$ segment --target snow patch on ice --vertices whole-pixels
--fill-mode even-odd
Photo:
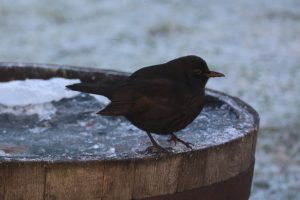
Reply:
[[[0,156],[6,156],[9,155],[2,150],[0,150]]]
[[[96,100],[105,105],[108,105],[111,101],[107,98],[104,96],[99,95],[95,95],[91,94],[91,96],[93,96]]]
[[[21,106],[33,104],[40,104],[49,102],[53,101],[57,101],[63,98],[68,98],[73,97],[79,93],[73,91],[65,89],[65,86],[70,84],[77,83],[78,80],[58,78],[53,78],[48,80],[38,80],[34,79],[20,80],[12,81],[4,83],[0,83],[0,94],[2,94],[0,97],[0,104],[8,106]]]
[[[43,104],[35,104],[29,105],[25,107],[21,106],[7,106],[0,104],[0,114],[11,113],[9,114],[20,115],[38,115],[40,121],[41,120],[49,120],[56,112],[56,108],[50,103],[47,103]]]

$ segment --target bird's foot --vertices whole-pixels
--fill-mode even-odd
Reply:
[[[193,144],[188,142],[186,142],[182,140],[177,137],[175,136],[177,135],[171,134],[171,138],[167,141],[172,142],[173,141],[176,146],[177,141],[178,142],[184,144],[186,147],[192,149]]]
[[[168,149],[162,147],[155,141],[150,132],[146,132],[150,139],[153,146],[148,147],[146,150],[146,152],[155,153],[170,153],[168,152],[172,151],[172,148],[168,148]]]
[[[171,153],[169,152],[173,149],[171,148],[164,148],[158,145],[152,145],[154,146],[149,146],[146,150],[146,152],[153,153]]]

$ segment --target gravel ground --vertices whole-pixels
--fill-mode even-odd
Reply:
[[[300,88],[299,84],[300,72],[300,0],[259,0],[255,1],[237,0],[229,0],[224,5],[221,1],[177,0],[169,1],[163,0],[141,1],[137,0],[127,1],[78,1],[56,0],[58,1],[20,0],[13,3],[9,0],[0,0],[0,61],[37,62],[89,66],[114,69],[125,71],[133,71],[141,67],[163,62],[184,55],[192,54],[199,55],[206,59],[211,68],[225,73],[227,78],[210,81],[208,87],[223,91],[241,98],[257,109],[261,117],[261,129],[258,139],[255,174],[251,200],[278,199],[300,199],[300,136],[299,132],[300,104]]]

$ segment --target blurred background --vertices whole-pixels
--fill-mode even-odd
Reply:
[[[239,97],[251,105],[259,112],[261,119],[261,125],[257,147],[255,174],[251,199],[256,200],[273,199],[278,200],[289,199],[300,199],[300,58],[300,0],[258,0],[254,1],[238,0],[223,1],[177,0],[170,1],[164,0],[140,1],[141,0],[116,1],[82,0],[78,1],[58,0],[54,1],[24,0],[13,1],[9,0],[0,0],[0,61],[17,62],[32,62],[49,63],[104,68],[132,72],[142,67],[168,61],[177,57],[192,54],[204,57],[211,69],[225,73],[227,78],[209,81],[208,87]]]

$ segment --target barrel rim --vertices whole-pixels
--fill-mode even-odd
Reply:
[[[104,77],[113,78],[125,79],[130,73],[119,71],[87,67],[82,67],[67,65],[51,64],[29,63],[7,62],[0,62],[0,82],[7,82],[13,80],[36,79],[49,79],[54,77],[73,78],[77,78],[83,81],[94,81]],[[54,164],[70,164],[74,165],[74,163],[82,164],[91,163],[116,162],[141,161],[146,161],[169,158],[179,156],[183,156],[203,151],[207,151],[218,146],[219,147],[233,143],[242,138],[242,135],[231,140],[221,143],[200,149],[196,149],[192,150],[167,154],[153,155],[145,157],[138,157],[134,158],[130,157],[126,158],[105,158],[105,159],[95,156],[88,156],[84,155],[80,156],[71,156],[75,159],[66,160],[36,160],[36,157],[21,157],[24,159],[18,159],[18,157],[0,156],[0,163],[31,163]],[[259,127],[259,116],[255,109],[237,97],[234,97],[222,92],[206,88],[206,94],[210,96],[226,103],[237,112],[239,119],[238,124],[243,120],[251,120],[252,128],[243,135],[244,136],[257,132]],[[76,159],[77,158],[83,157],[86,159]],[[35,72],[39,70],[39,74]],[[43,73],[47,75],[45,77]],[[251,116],[251,119],[248,117]]]

